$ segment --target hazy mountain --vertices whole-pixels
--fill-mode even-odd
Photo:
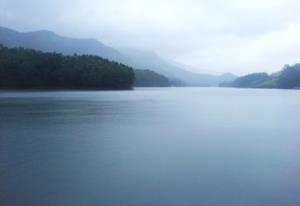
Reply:
[[[149,69],[164,75],[170,78],[174,82],[179,80],[183,81],[186,85],[195,86],[216,86],[221,82],[234,80],[237,77],[228,73],[220,76],[216,75],[195,73],[184,69],[178,66],[181,63],[176,63],[172,61],[164,59],[158,55],[154,52],[135,50],[137,49],[131,49],[125,48],[127,49],[118,49],[123,55],[128,57],[134,61],[134,65],[131,66],[145,69]],[[187,67],[189,66],[184,66]]]
[[[209,69],[201,68],[201,69],[188,65],[185,64],[180,62],[175,61],[171,59],[166,59],[166,61],[167,61],[171,64],[176,66],[182,69],[189,71],[197,71],[197,73],[204,74],[218,75],[218,73]]]
[[[165,60],[154,52],[147,52],[134,49],[120,49],[118,50],[107,46],[95,39],[84,39],[72,38],[60,36],[50,31],[20,32],[6,28],[0,26],[0,44],[9,47],[24,47],[49,52],[57,52],[70,55],[75,53],[80,54],[89,54],[96,55],[128,65],[134,68],[141,69],[151,70],[168,77],[173,85],[212,86],[217,86],[220,82],[231,81],[236,77],[231,74],[230,79],[228,74],[219,76],[215,75],[194,73],[184,69],[169,60]]]
[[[226,82],[231,82],[238,78],[239,77],[231,73],[225,73],[223,74],[218,76],[218,81],[219,83]]]
[[[2,27],[0,27],[0,43],[8,47],[19,47],[30,48],[47,52],[57,52],[62,53],[67,55],[71,55],[75,53],[80,54],[88,54],[97,55],[107,59],[117,61],[123,63],[129,64],[131,60],[125,57],[118,51],[110,47],[106,46],[100,42],[95,39],[82,39],[72,38],[60,36],[50,31],[43,30],[34,32],[17,32],[17,31]]]

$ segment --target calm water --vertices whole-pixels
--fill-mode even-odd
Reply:
[[[300,91],[292,90],[256,90],[205,88],[166,88],[164,89],[138,89],[134,91],[110,92],[0,92],[0,206],[166,206],[300,206]]]

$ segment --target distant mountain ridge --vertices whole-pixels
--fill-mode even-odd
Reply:
[[[30,48],[47,52],[59,52],[67,55],[78,54],[88,54],[95,55],[127,65],[137,69],[150,70],[168,77],[173,85],[200,86],[216,86],[221,82],[234,80],[237,77],[233,75],[226,75],[226,80],[224,75],[218,76],[219,75],[202,74],[194,73],[181,68],[153,52],[146,52],[133,49],[120,49],[120,50],[107,46],[95,39],[88,39],[72,38],[60,36],[50,31],[44,30],[33,32],[19,32],[8,28],[0,27],[0,44],[9,47],[19,47]]]
[[[118,51],[110,47],[106,46],[100,42],[95,39],[82,39],[72,38],[60,36],[51,31],[43,30],[38,31],[34,32],[18,32],[14,30],[2,27],[0,27],[0,43],[8,47],[21,47],[34,49],[39,50],[46,52],[57,52],[62,53],[66,55],[79,54],[86,54],[97,55],[107,59],[116,61],[122,63],[127,63],[131,61],[124,56]]]
[[[219,83],[227,81],[232,81],[237,78],[235,75],[228,73],[221,75],[216,75],[195,73],[184,69],[169,61],[164,59],[158,55],[154,52],[135,50],[137,49],[131,49],[125,48],[127,49],[118,49],[124,56],[127,56],[135,61],[133,67],[143,68],[147,68],[156,72],[164,75],[170,78],[173,82],[177,80],[182,81],[188,86],[217,86]]]

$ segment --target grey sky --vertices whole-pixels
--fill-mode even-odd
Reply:
[[[278,70],[285,64],[292,64],[300,62],[300,0],[157,0],[53,0],[49,1],[43,0],[0,0],[0,25],[23,31],[46,29],[54,31],[60,34],[75,37],[94,37],[106,44],[115,47],[127,47],[145,50],[153,50],[164,57],[193,66],[195,70],[200,69],[215,71],[220,73],[229,71],[239,74],[260,71],[272,72]]]

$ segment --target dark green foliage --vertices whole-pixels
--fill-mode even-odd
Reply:
[[[300,64],[297,64],[293,66],[286,65],[282,71],[271,75],[269,75],[265,73],[260,73],[250,74],[239,78],[234,81],[227,83],[223,83],[219,86],[228,87],[250,88],[278,88],[287,89],[300,88]]]
[[[136,69],[135,71],[134,69],[135,77],[135,81],[134,85],[136,86],[147,87],[151,87],[155,86],[160,87],[165,87],[170,86],[170,84],[169,80],[165,76],[158,74],[155,72],[148,70],[142,70]]]
[[[289,89],[294,88],[299,88],[300,86],[300,64],[295,64],[297,65],[291,66],[287,65],[283,70],[281,73],[281,77],[279,80],[279,84],[280,88],[285,88]]]
[[[45,53],[29,49],[17,48],[7,48],[0,45],[0,88],[31,89],[131,89],[134,79],[133,69],[124,65],[95,56],[89,55],[80,55],[66,56],[56,53]]]

